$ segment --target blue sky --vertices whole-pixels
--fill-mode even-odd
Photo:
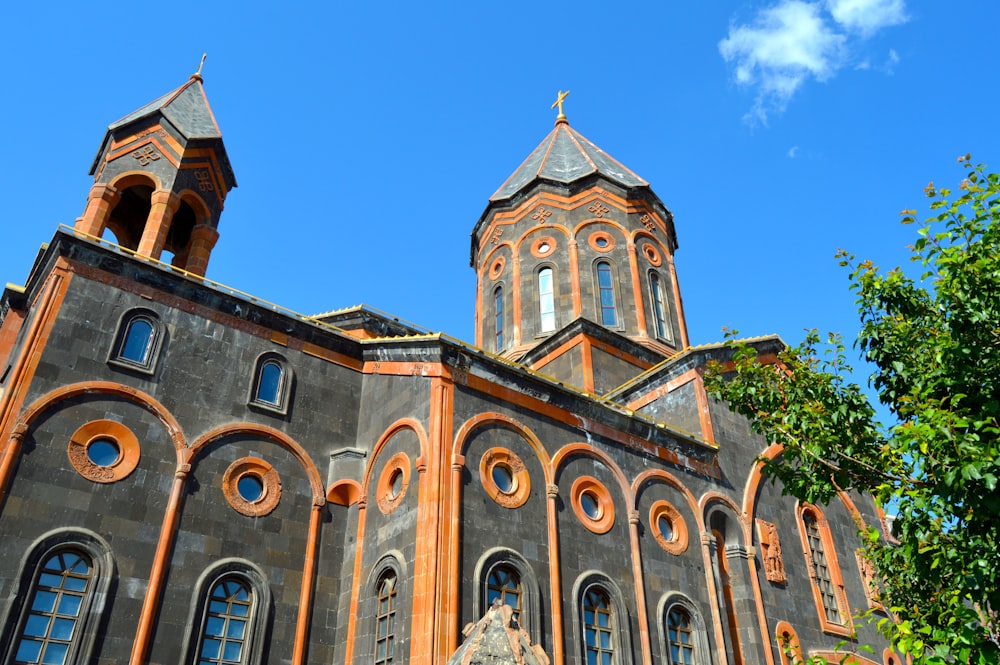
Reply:
[[[468,265],[470,233],[489,197],[552,128],[556,91],[571,90],[564,109],[572,126],[644,178],[674,214],[680,245],[677,264],[692,344],[718,341],[725,325],[749,335],[776,333],[795,343],[809,326],[853,336],[858,326],[845,272],[832,257],[840,246],[888,267],[905,262],[915,229],[897,223],[903,207],[927,212],[922,190],[928,181],[956,185],[962,176],[955,157],[966,152],[1000,170],[996,28],[1000,23],[1000,4],[984,0],[953,3],[894,0],[741,1],[617,3],[535,2],[314,3],[139,3],[87,7],[77,3],[4,3],[0,19],[7,28],[0,55],[8,65],[0,116],[7,156],[0,167],[4,214],[0,280],[22,284],[38,246],[82,213],[90,183],[87,171],[108,124],[186,81],[206,51],[205,87],[224,136],[239,185],[229,196],[207,276],[307,315],[362,303],[471,341],[476,280]]]

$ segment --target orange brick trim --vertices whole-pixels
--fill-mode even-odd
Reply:
[[[553,483],[550,458],[547,451],[539,439],[527,426],[515,419],[497,412],[484,412],[468,420],[460,426],[455,436],[451,455],[464,455],[465,447],[474,431],[481,427],[497,425],[507,428],[521,436],[531,447],[542,464],[545,484]]]
[[[204,449],[210,444],[228,436],[254,436],[266,438],[286,449],[299,461],[305,472],[311,488],[314,505],[325,505],[326,495],[317,467],[304,448],[290,437],[281,431],[269,426],[244,422],[229,424],[217,427],[201,436],[191,444],[189,463],[193,463]]]
[[[596,459],[606,466],[619,485],[620,490],[625,501],[625,505],[630,507],[635,505],[631,488],[620,468],[606,452],[595,446],[588,443],[570,443],[559,449],[552,459],[553,474],[560,469],[565,462],[573,456],[580,455],[591,457]]]
[[[75,431],[70,438],[67,452],[70,462],[80,475],[94,482],[101,483],[110,483],[124,478],[131,474],[137,466],[140,458],[140,447],[137,437],[129,428],[119,422],[108,420],[97,420],[86,423]],[[118,454],[115,460],[108,464],[97,464],[91,458],[89,447],[101,441],[110,442],[117,450]]]
[[[650,242],[643,242],[640,247],[643,254],[652,266],[659,267],[662,263],[662,257],[657,249]]]
[[[775,639],[779,654],[781,665],[793,665],[793,663],[800,663],[804,660],[803,654],[799,640],[794,628],[786,621],[779,621],[776,626],[775,631]]]
[[[223,494],[232,508],[241,514],[251,517],[259,517],[267,515],[277,507],[281,494],[281,482],[276,470],[265,460],[252,457],[244,457],[233,462],[224,473],[222,481]],[[239,487],[239,482],[248,476],[255,479],[261,484],[261,494],[253,499],[245,498]]]
[[[356,481],[348,479],[344,479],[331,484],[326,493],[327,502],[332,504],[344,506],[350,506],[359,502],[361,495],[361,485]]]
[[[902,660],[892,649],[887,647],[883,652],[883,665],[902,665]]]
[[[597,231],[590,234],[588,238],[588,243],[591,248],[598,252],[608,252],[615,248],[616,242],[612,236],[606,232],[602,231]]]
[[[375,494],[378,507],[381,512],[387,515],[393,512],[400,504],[405,497],[410,483],[411,464],[408,456],[402,451],[392,456],[386,463],[380,475]]]
[[[649,528],[655,539],[662,549],[674,555],[681,555],[687,550],[689,539],[687,526],[680,512],[671,504],[664,500],[653,502],[649,512]],[[663,521],[669,526],[669,534],[664,534]]]
[[[148,394],[138,389],[118,383],[103,381],[90,381],[67,385],[43,395],[24,411],[18,421],[18,427],[28,428],[38,416],[57,403],[83,395],[108,395],[118,397],[143,407],[161,422],[171,439],[175,449],[178,453],[186,447],[186,441],[178,422],[163,405]]]
[[[479,470],[481,482],[492,500],[505,508],[514,509],[520,507],[526,502],[530,494],[530,476],[524,463],[516,453],[505,448],[495,447],[486,451],[481,459]],[[506,475],[510,483],[505,487],[500,487],[496,481],[497,474]]]
[[[825,516],[819,508],[811,504],[800,502],[796,509],[798,527],[802,549],[810,576],[814,602],[822,630],[827,633],[847,637],[854,633],[851,615],[835,545]],[[806,520],[807,516],[815,521],[819,534],[838,610],[844,623],[836,623],[828,619],[819,582],[807,533]]]
[[[501,275],[506,265],[506,259],[502,254],[494,260],[489,269],[489,276],[491,280],[497,280]]]
[[[688,488],[669,472],[656,469],[649,469],[639,474],[633,481],[631,489],[632,495],[637,498],[645,485],[655,482],[661,482],[679,491],[684,497],[695,519],[697,529],[700,533],[705,530],[698,502]]]
[[[109,184],[120,192],[130,187],[138,185],[151,186],[155,192],[162,189],[162,184],[159,178],[153,172],[138,170],[129,170],[117,175]]]
[[[596,534],[603,534],[608,532],[614,524],[615,518],[614,505],[608,490],[600,481],[590,476],[581,476],[574,481],[570,494],[571,505],[578,520],[589,530]]]
[[[843,651],[837,650],[833,651],[827,650],[811,650],[808,656],[821,658],[832,664],[835,663],[839,665],[881,665],[875,661],[853,652]]]
[[[550,236],[542,236],[534,241],[531,246],[530,251],[533,256],[537,258],[544,258],[552,255],[558,245],[554,237]]]

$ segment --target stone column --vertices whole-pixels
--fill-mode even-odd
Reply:
[[[186,265],[180,266],[189,272],[203,277],[207,269],[210,254],[219,237],[218,231],[207,224],[198,224],[192,230],[187,256]]]
[[[138,256],[159,259],[163,250],[173,215],[179,207],[180,199],[172,192],[165,190],[156,190],[151,197],[151,207],[137,251]]]
[[[93,185],[90,191],[86,208],[82,217],[77,219],[74,226],[75,229],[91,236],[100,237],[106,226],[111,211],[120,198],[120,192],[114,187],[104,183],[98,183]]]

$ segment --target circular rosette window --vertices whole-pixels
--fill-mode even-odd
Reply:
[[[505,267],[505,256],[499,256],[491,263],[489,270],[489,275],[491,279],[495,280],[500,277]]]
[[[602,231],[596,231],[589,236],[588,241],[589,245],[595,250],[599,252],[607,252],[614,248],[615,244],[614,238],[606,232]]]
[[[672,554],[679,555],[686,551],[688,544],[688,533],[686,525],[679,511],[668,502],[660,500],[651,505],[649,516],[649,526],[657,542],[663,549]]]
[[[571,491],[571,504],[576,515],[582,524],[591,531],[598,534],[603,534],[610,530],[614,523],[615,516],[613,503],[609,492],[606,487],[595,478],[588,476],[582,476],[574,482]]]
[[[644,243],[642,246],[642,252],[650,263],[654,266],[660,266],[662,262],[662,258],[660,252],[651,243]]]
[[[136,468],[140,457],[140,451],[138,439],[130,429],[118,422],[109,420],[97,420],[86,423],[74,432],[70,439],[67,452],[71,464],[80,475],[94,482],[103,483],[111,483],[126,477]]]
[[[281,484],[277,471],[267,462],[258,458],[247,457],[234,461],[226,471],[223,477],[223,492],[231,507],[241,514],[256,517],[267,515],[275,509],[281,497]]]
[[[482,457],[479,468],[481,481],[486,491],[495,502],[504,507],[512,509],[520,507],[527,501],[530,491],[530,477],[522,460],[513,451],[498,447],[487,450]]]
[[[378,482],[376,492],[376,499],[378,507],[383,514],[389,514],[397,508],[405,496],[410,482],[410,462],[408,456],[404,453],[400,452],[390,458],[383,469]]]
[[[543,258],[552,254],[556,247],[556,240],[550,236],[543,236],[534,241],[531,247],[531,254],[537,258]]]

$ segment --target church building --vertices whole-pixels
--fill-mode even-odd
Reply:
[[[826,507],[798,503],[763,476],[757,458],[781,454],[704,390],[702,377],[709,361],[727,362],[727,346],[689,339],[675,257],[678,243],[674,217],[647,182],[570,126],[559,99],[555,127],[488,199],[472,230],[470,264],[476,275],[474,342],[421,330],[367,306],[301,316],[206,278],[213,247],[226,239],[221,210],[237,180],[198,73],[183,85],[108,126],[91,171],[95,183],[74,228],[57,228],[21,286],[8,285],[0,300],[0,665],[431,665],[489,663],[576,665],[781,665],[800,655],[878,665],[901,663],[860,613],[883,612],[855,523],[885,524],[870,498],[845,494]],[[784,347],[777,336],[751,340],[765,363]],[[53,229],[36,219],[40,242]]]

